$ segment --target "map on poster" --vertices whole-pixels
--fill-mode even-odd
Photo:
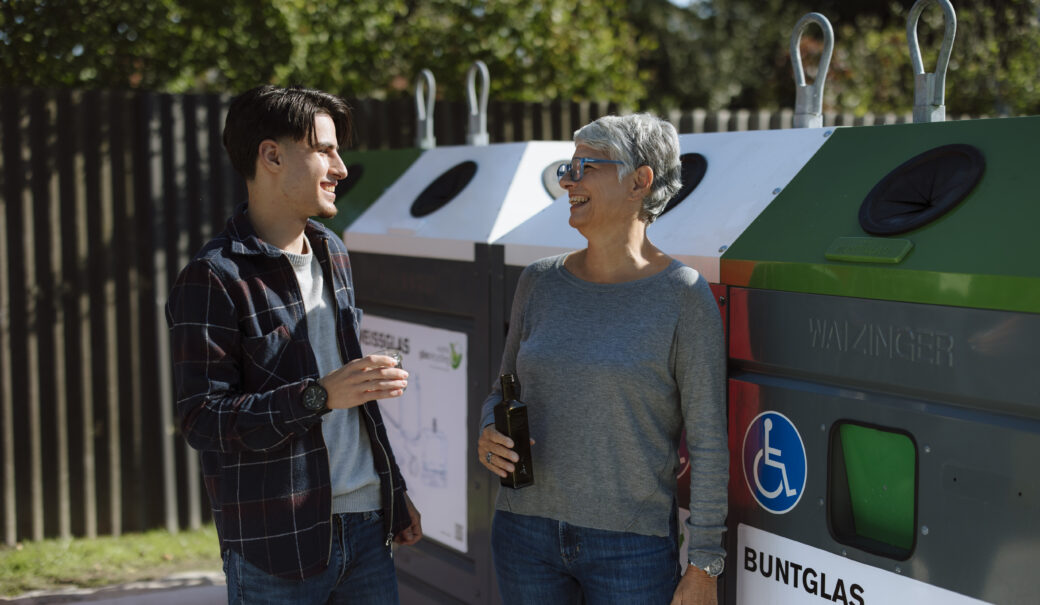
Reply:
[[[421,513],[424,536],[462,552],[468,551],[466,450],[469,441],[467,431],[467,334],[364,314],[360,338],[365,355],[387,348],[401,350],[403,368],[409,372],[409,385],[403,396],[379,402],[383,417],[396,460],[408,485],[408,494]]]

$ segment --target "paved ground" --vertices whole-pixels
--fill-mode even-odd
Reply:
[[[180,574],[159,580],[133,583],[96,589],[70,589],[61,591],[31,593],[8,599],[0,598],[0,602],[18,605],[48,605],[64,603],[76,603],[98,605],[227,605],[227,596],[223,573],[206,572]]]

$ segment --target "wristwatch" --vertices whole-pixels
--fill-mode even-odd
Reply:
[[[312,380],[308,386],[304,390],[302,396],[302,402],[305,408],[317,412],[328,410],[327,405],[328,394],[325,388],[315,380]]]
[[[724,571],[724,559],[721,557],[717,557],[704,567],[697,565],[690,560],[689,564],[702,570],[710,577],[717,577]]]

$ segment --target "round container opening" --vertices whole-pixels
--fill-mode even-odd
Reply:
[[[568,158],[552,161],[542,172],[541,178],[543,186],[550,197],[554,200],[564,195],[566,191],[560,184],[557,175],[557,169],[562,164],[570,164],[570,159]]]
[[[697,187],[702,180],[707,170],[707,161],[705,157],[698,153],[689,153],[680,155],[682,188],[669,200],[664,209],[659,216],[662,216],[684,201],[689,194]]]
[[[455,198],[471,181],[477,170],[477,164],[473,161],[465,161],[453,167],[438,177],[419,194],[413,203],[410,210],[412,217],[420,218],[431,214],[442,208]]]
[[[859,213],[860,226],[868,233],[881,236],[905,233],[931,223],[957,206],[973,189],[981,178],[985,165],[984,157],[976,147],[964,144],[950,144],[930,149],[908,160],[890,172],[876,184],[863,201]]]
[[[339,181],[336,186],[335,193],[337,200],[342,197],[347,195],[357,184],[363,178],[364,172],[364,164],[354,164],[347,167],[347,177]]]

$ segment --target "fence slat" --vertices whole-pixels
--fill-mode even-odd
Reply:
[[[37,378],[40,407],[39,427],[40,431],[41,497],[55,505],[44,506],[42,531],[46,535],[71,536],[71,505],[67,409],[67,380],[65,364],[65,316],[61,296],[62,280],[60,224],[57,171],[53,163],[56,151],[55,106],[53,95],[40,91],[32,91],[27,108],[29,113],[28,135],[26,139],[27,163],[29,167],[35,266],[35,287],[32,305],[35,321],[30,322],[38,344],[38,356],[29,362],[38,369],[29,371]]]
[[[47,193],[45,175],[47,171],[40,166],[40,155],[46,160],[46,154],[39,144],[45,133],[45,117],[42,110],[39,91],[31,91],[25,98],[27,102],[23,117],[22,164],[26,169],[26,181],[22,197],[23,207],[22,218],[23,252],[28,258],[24,259],[28,322],[27,348],[28,396],[26,403],[29,409],[30,470],[32,477],[33,539],[43,539],[48,514],[53,508],[44,509],[45,483],[43,437],[44,433],[43,408],[48,402],[45,383],[49,380],[40,375],[41,363],[48,325],[46,302],[42,294],[42,273],[45,266],[48,250],[42,250],[37,243],[44,239],[38,231],[41,217],[38,212],[44,204],[37,204],[35,200],[45,200]]]
[[[157,442],[161,472],[162,497],[161,508],[164,527],[171,533],[177,532],[180,526],[178,518],[174,411],[168,334],[166,327],[162,292],[167,291],[166,258],[166,231],[164,227],[162,170],[163,164],[161,139],[164,134],[160,112],[160,100],[156,94],[144,94],[137,98],[135,114],[134,154],[141,162],[136,166],[135,188],[142,217],[140,223],[144,231],[150,235],[149,245],[142,245],[141,252],[144,269],[142,276],[145,290],[141,302],[151,311],[145,311],[151,318],[148,342],[142,344],[142,352],[147,355],[156,374],[155,399],[158,403],[158,417],[153,425],[158,432]]]
[[[148,470],[144,444],[155,435],[145,430],[144,408],[151,399],[145,395],[140,336],[142,331],[139,295],[140,257],[133,253],[143,235],[136,226],[137,202],[134,195],[134,158],[130,135],[134,126],[131,99],[126,93],[112,93],[105,109],[108,115],[109,133],[108,141],[110,162],[112,167],[113,217],[112,265],[115,290],[116,337],[115,342],[115,370],[118,377],[118,399],[120,406],[119,428],[122,436],[121,471],[123,476],[121,498],[124,528],[150,527],[148,508]]]
[[[176,223],[182,236],[179,242],[177,265],[170,268],[175,271],[187,263],[189,259],[209,238],[203,236],[211,232],[210,226],[197,223],[193,217],[202,216],[201,179],[198,169],[201,165],[199,121],[197,95],[185,96],[181,108],[177,134],[180,144],[176,155],[178,167],[178,190],[182,192],[182,198],[176,207],[182,209],[178,214]],[[200,482],[196,454],[189,448],[184,447],[184,452],[187,480],[188,528],[197,529],[202,525]]]
[[[10,272],[9,265],[12,261],[9,246],[13,236],[9,229],[8,213],[10,200],[15,199],[13,183],[12,148],[16,140],[12,132],[12,121],[9,117],[18,105],[11,102],[12,94],[0,95],[0,178],[2,182],[0,200],[0,449],[3,453],[2,471],[3,475],[3,523],[4,543],[12,547],[18,539],[17,517],[17,479],[15,471],[15,441],[13,401],[14,394],[12,362],[13,356],[13,346],[11,330],[11,318],[13,313],[10,297]]]
[[[121,176],[114,172],[112,159],[111,124],[105,106],[109,104],[112,93],[105,92],[99,99],[98,115],[101,128],[98,154],[102,167],[102,175],[99,205],[101,224],[98,245],[102,253],[101,266],[104,297],[103,317],[104,369],[105,380],[104,397],[106,406],[106,447],[108,458],[108,478],[109,518],[112,536],[120,536],[123,530],[123,458],[120,426],[122,413],[119,396],[120,368],[117,319],[115,258],[117,245],[115,227],[115,181]]]
[[[38,348],[37,317],[35,305],[36,295],[36,259],[34,253],[32,176],[29,162],[30,114],[30,91],[19,91],[15,96],[17,102],[6,108],[4,119],[6,168],[5,176],[9,232],[9,249],[12,254],[9,277],[9,300],[15,320],[11,322],[11,376],[25,376],[24,380],[13,384],[12,400],[25,403],[13,406],[12,423],[15,428],[13,457],[22,462],[14,467],[14,474],[19,486],[16,490],[14,503],[18,516],[18,531],[33,539],[42,539],[44,531],[41,444]]]

